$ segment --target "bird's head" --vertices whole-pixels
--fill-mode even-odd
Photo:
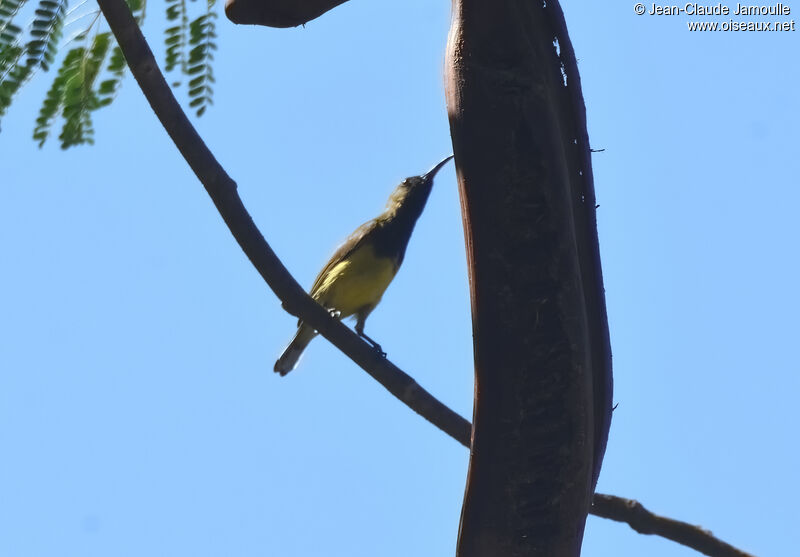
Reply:
[[[435,175],[454,155],[450,155],[438,163],[429,171],[422,175],[407,178],[393,191],[388,200],[387,205],[387,211],[394,212],[402,206],[407,204],[418,205],[424,205],[430,193]]]

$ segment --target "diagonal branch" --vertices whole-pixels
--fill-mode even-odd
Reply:
[[[657,515],[649,511],[638,501],[600,494],[595,494],[592,509],[592,514],[604,518],[627,523],[636,531],[642,534],[655,534],[691,548],[705,555],[716,557],[755,557],[750,554],[740,550],[713,536],[711,532],[699,526]]]
[[[155,113],[185,159],[205,188],[238,243],[256,269],[279,298],[288,312],[303,319],[368,373],[403,403],[469,449],[471,440],[471,424],[421,387],[408,375],[378,354],[375,350],[308,296],[283,265],[255,225],[237,193],[236,183],[231,179],[201,139],[175,98],[161,73],[149,47],[124,0],[97,0],[122,50],[134,76]],[[705,537],[696,534],[680,537],[676,532],[676,526],[686,524],[649,513],[638,503],[614,496],[596,494],[591,514],[628,523],[639,532],[656,534],[696,549],[719,547],[720,551],[705,554],[718,557],[750,557],[699,529]],[[706,541],[698,545],[697,539]]]
[[[256,226],[237,193],[237,186],[212,154],[186,116],[166,82],[147,43],[124,0],[98,0],[99,5],[122,50],[134,76],[156,115],[179,150],[206,190],[235,239],[256,269],[282,302],[285,309],[293,315],[299,316],[353,360],[396,397],[444,432],[468,446],[472,426],[467,420],[442,404],[405,373],[380,355],[368,344],[308,296],[278,258]]]

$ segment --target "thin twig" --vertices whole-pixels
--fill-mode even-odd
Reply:
[[[599,494],[595,494],[591,513],[603,518],[628,523],[632,529],[642,534],[649,534],[661,536],[693,549],[703,554],[715,557],[754,557],[753,555],[740,550],[715,537],[711,532],[699,526],[657,515],[649,511],[639,502],[614,496]]]
[[[205,188],[238,243],[256,269],[292,315],[300,316],[406,405],[466,447],[470,447],[471,423],[450,409],[420,386],[409,376],[379,354],[375,350],[308,296],[283,265],[255,225],[237,193],[236,185],[203,142],[174,97],[161,72],[148,45],[124,0],[97,0],[138,83],[155,113],[185,159]],[[639,511],[641,504],[614,496],[596,494],[592,514],[626,522],[639,531],[656,534],[700,550],[697,546],[684,541],[673,533],[674,525],[683,523]],[[719,557],[752,557],[705,533],[720,547],[735,550],[705,554]],[[648,514],[656,519],[648,521]]]

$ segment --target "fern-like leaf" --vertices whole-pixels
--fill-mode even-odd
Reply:
[[[65,15],[67,10],[68,0],[40,0],[37,8],[30,32],[31,39],[26,46],[28,53],[27,65],[32,66],[39,66],[46,72],[54,59],[61,36]]]
[[[108,75],[106,79],[101,82],[97,92],[100,107],[107,106],[111,103],[116,96],[121,85],[121,81],[126,69],[126,62],[123,54],[119,46],[114,46],[106,70]]]
[[[16,64],[6,73],[5,77],[0,84],[0,117],[4,116],[14,96],[24,84],[31,76],[31,69],[26,65],[20,64]]]
[[[110,49],[111,41],[111,36],[109,32],[96,34],[89,50],[84,48],[76,69],[66,81],[63,93],[63,105],[62,114],[64,122],[60,136],[62,150],[72,146],[88,143],[92,145],[94,132],[90,113],[101,106],[99,95],[94,88],[94,84]]]
[[[53,122],[60,112],[63,106],[66,87],[69,81],[77,78],[80,68],[80,62],[84,56],[85,47],[77,47],[70,50],[65,57],[50,88],[40,109],[33,135],[34,140],[42,147],[49,135]]]
[[[190,47],[187,71],[185,72],[190,76],[189,89],[190,107],[195,109],[197,116],[202,116],[208,106],[212,104],[214,76],[211,62],[214,58],[213,51],[217,49],[216,43],[215,20],[217,16],[212,10],[214,5],[214,0],[209,0],[207,4],[207,12],[190,23],[190,37],[189,41]]]
[[[20,45],[21,28],[13,23],[13,19],[26,0],[0,0],[0,83],[5,81],[8,71],[18,63],[22,56],[24,50]]]
[[[8,24],[3,28],[8,38],[0,44],[0,118],[5,114],[14,96],[22,86],[32,75],[32,69],[21,62],[26,50],[20,45],[19,38],[21,31],[17,26]]]
[[[187,60],[186,49],[188,42],[187,38],[189,27],[189,22],[187,10],[186,0],[166,0],[166,16],[168,21],[175,24],[165,29],[165,44],[166,48],[165,61],[165,71],[170,72],[176,68],[180,68],[181,72],[185,74],[187,67]]]
[[[106,69],[107,78],[101,81],[97,91],[99,108],[111,104],[119,91],[123,77],[127,68],[127,64],[121,49],[118,45],[114,45]],[[137,23],[141,26],[144,20],[146,5],[146,0],[127,0],[128,5]]]
[[[0,0],[0,47],[5,46],[9,46],[15,42],[21,30],[12,23],[14,17],[26,2],[26,0]]]
[[[99,91],[94,89],[94,85],[111,47],[111,35],[107,32],[96,34],[89,48],[82,46],[71,49],[67,54],[62,63],[40,110],[33,136],[41,148],[49,136],[53,123],[59,114],[63,117],[64,123],[59,138],[64,149],[74,145],[93,143],[93,127],[91,117],[91,112],[102,106]]]
[[[8,36],[4,40],[0,40],[0,83],[4,80],[8,71],[19,62],[25,49],[19,45],[19,36],[21,32],[20,28],[10,24],[3,32]]]

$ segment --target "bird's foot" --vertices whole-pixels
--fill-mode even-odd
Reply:
[[[381,346],[378,344],[374,344],[373,347],[379,355],[380,357],[385,359],[387,357],[387,353],[386,352],[382,350]]]
[[[357,330],[358,335],[372,346],[372,347],[382,358],[386,358],[387,354],[378,343],[365,334],[363,330]]]
[[[385,359],[387,357],[387,353],[386,352],[382,350],[382,348],[379,344],[375,343],[370,343],[372,344],[372,348],[377,352],[380,357]]]

